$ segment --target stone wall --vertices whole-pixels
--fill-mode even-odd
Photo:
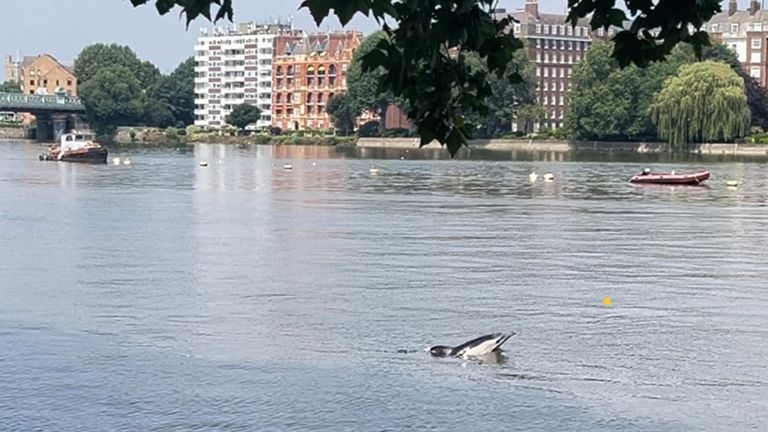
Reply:
[[[7,140],[30,139],[29,129],[22,127],[0,127],[0,140]]]

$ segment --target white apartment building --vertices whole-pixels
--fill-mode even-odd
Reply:
[[[263,129],[271,126],[272,114],[272,64],[274,40],[276,35],[292,33],[292,24],[259,24],[252,22],[239,24],[237,29],[231,28],[215,27],[210,35],[207,28],[201,29],[195,48],[195,125],[212,128],[219,128],[225,125],[226,117],[236,105],[246,103],[258,106],[261,110],[261,119],[248,129]]]

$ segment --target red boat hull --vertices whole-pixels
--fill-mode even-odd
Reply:
[[[711,177],[709,171],[697,171],[699,172],[687,173],[651,173],[643,175],[636,175],[629,179],[630,183],[653,184],[691,185],[697,185]]]

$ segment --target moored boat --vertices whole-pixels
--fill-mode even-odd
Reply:
[[[62,134],[60,144],[49,147],[48,152],[40,155],[38,160],[45,161],[57,161],[74,162],[97,163],[107,163],[108,150],[93,140],[93,134],[82,132],[77,132],[73,131],[72,133]]]
[[[697,185],[708,179],[710,175],[709,171],[703,170],[685,173],[676,173],[675,171],[667,172],[652,172],[646,168],[642,173],[631,177],[629,181],[632,183],[657,184],[684,185]]]

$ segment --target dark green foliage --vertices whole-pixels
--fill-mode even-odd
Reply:
[[[142,62],[133,51],[129,47],[116,44],[106,44],[98,43],[89,46],[82,50],[76,59],[74,64],[75,74],[78,78],[79,83],[83,84],[87,82],[105,67],[118,66],[124,67],[130,71],[132,75],[138,79],[144,89],[154,85],[160,74],[157,68],[149,62]]]
[[[0,93],[22,93],[20,83],[16,82],[8,81],[4,81],[6,82],[0,83]]]
[[[244,103],[239,105],[234,106],[230,114],[226,118],[226,123],[231,125],[241,130],[243,130],[249,125],[257,122],[261,115],[261,112],[259,108],[253,105]]]
[[[75,62],[75,71],[80,82],[80,95],[85,87],[85,95],[83,99],[90,121],[95,121],[102,131],[126,124],[145,125],[163,128],[174,126],[182,128],[194,122],[194,62],[192,57],[182,63],[168,76],[161,75],[156,67],[147,61],[142,62],[130,48],[114,44],[96,44],[85,48],[79,55]],[[110,65],[106,68],[119,67],[131,76],[131,82],[139,82],[130,100],[131,111],[122,116],[104,116],[94,114],[102,111],[101,107],[110,105],[113,101],[101,100],[101,97],[109,97],[108,92],[94,91],[96,86],[88,86],[89,82],[105,69],[104,65]],[[113,120],[119,123],[103,124]],[[104,77],[99,84],[104,86]],[[134,110],[140,110],[138,116]]]
[[[79,95],[86,109],[86,117],[88,122],[100,135],[109,134],[118,126],[138,124],[143,114],[141,99],[137,98],[137,94],[141,93],[142,85],[129,69],[120,65],[104,67],[78,88]]]
[[[745,136],[749,130],[750,115],[744,88],[744,82],[729,65],[720,62],[706,61],[681,66],[676,76],[666,80],[661,91],[657,94],[651,109],[653,121],[657,124],[660,137],[664,139],[675,149],[685,150],[690,143],[718,141],[722,140],[729,141]]]
[[[363,71],[384,70],[377,94],[389,94],[402,101],[424,144],[436,139],[447,146],[452,155],[456,153],[475,128],[463,117],[468,113],[487,114],[489,109],[487,99],[494,93],[487,77],[492,74],[503,78],[515,52],[523,45],[509,31],[511,22],[506,18],[497,20],[491,15],[497,0],[304,0],[300,7],[308,9],[318,24],[333,12],[344,26],[356,13],[371,16],[382,23],[387,37],[362,59]],[[698,55],[709,42],[707,33],[696,30],[721,9],[719,0],[622,0],[569,0],[568,20],[575,25],[578,19],[589,16],[592,29],[620,26],[631,21],[630,25],[614,37],[615,47],[612,55],[622,67],[633,63],[645,67],[652,61],[662,59],[680,42],[690,42]],[[224,18],[232,20],[233,0],[154,0],[160,15],[180,5],[188,23],[200,15],[214,21]],[[472,71],[463,61],[463,55],[452,55],[453,50],[477,54],[488,64],[488,71]],[[135,5],[145,4],[151,0],[130,0]],[[510,79],[520,81],[520,74],[511,74]],[[219,5],[215,14],[210,10],[213,5]]]
[[[654,139],[657,134],[649,110],[655,96],[661,89],[664,80],[674,74],[683,58],[687,58],[685,54],[674,53],[666,61],[653,63],[644,68],[633,66],[621,68],[619,64],[611,55],[614,48],[612,43],[593,43],[584,59],[574,67],[572,89],[569,96],[566,126],[574,139],[631,141]]]
[[[375,137],[380,136],[380,125],[378,121],[368,121],[360,126],[358,130],[358,135],[361,137]]]
[[[331,118],[336,129],[344,135],[349,135],[354,129],[356,117],[361,113],[355,106],[354,101],[346,92],[335,96],[328,100],[325,109]]]
[[[194,123],[194,60],[190,57],[179,65],[169,76],[161,76],[148,91],[148,102],[146,116],[147,125],[164,128],[171,125],[183,127]],[[171,114],[169,118],[166,113]]]
[[[473,133],[472,138],[495,138],[510,134],[513,117],[522,113],[524,119],[528,111],[533,109],[536,105],[536,82],[535,65],[529,62],[524,50],[516,51],[513,62],[507,69],[505,76],[500,78],[493,75],[489,76],[492,93],[487,100],[489,108],[487,115],[480,115],[474,111],[466,114],[467,120],[476,125],[477,129]],[[487,71],[487,64],[475,54],[467,54],[464,61],[474,70]],[[514,73],[519,73],[525,80],[515,83],[510,82],[510,76]],[[544,116],[544,110],[541,106],[540,111]],[[527,123],[522,119],[521,123]]]

